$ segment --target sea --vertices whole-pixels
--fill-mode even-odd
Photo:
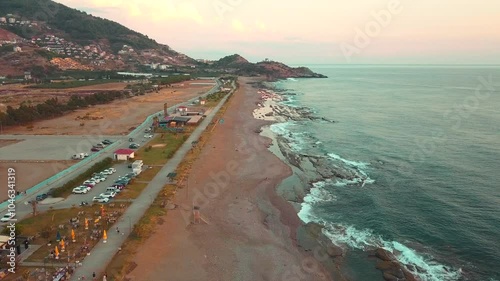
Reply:
[[[271,125],[271,130],[291,142],[294,152],[305,155],[317,155],[328,158],[331,164],[352,170],[361,177],[353,179],[324,179],[311,183],[310,190],[301,204],[299,215],[302,221],[319,223],[325,226],[323,231],[333,242],[349,252],[344,263],[344,272],[353,280],[383,281],[381,272],[375,269],[367,254],[370,249],[381,247],[394,253],[399,261],[407,266],[423,281],[453,281],[458,280],[487,281],[500,280],[500,66],[400,65],[312,65],[311,70],[329,76],[325,79],[290,79],[277,82],[273,85],[287,96],[286,106],[309,108],[316,115],[336,122],[327,122],[320,120],[290,121]]]

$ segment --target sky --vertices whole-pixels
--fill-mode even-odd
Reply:
[[[267,58],[289,64],[489,64],[500,64],[500,0],[352,0],[316,0],[312,1],[286,0],[70,0],[55,0],[58,2],[94,15],[116,21],[129,28],[142,33],[178,51],[196,59],[218,59],[224,56],[238,53],[254,63]]]

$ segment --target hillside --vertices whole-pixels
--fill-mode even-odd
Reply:
[[[247,60],[238,54],[234,54],[220,59],[212,64],[212,67],[222,70],[226,72],[244,76],[250,76],[265,75],[271,79],[296,78],[327,78],[324,75],[315,73],[306,67],[300,67],[296,68],[290,67],[282,63],[268,60],[256,63],[252,63]]]
[[[110,48],[114,52],[121,50],[123,45],[128,45],[138,50],[157,48],[159,43],[141,34],[112,21],[89,15],[87,13],[76,10],[50,0],[0,0],[0,10],[3,15],[11,14],[22,20],[29,20],[44,19],[44,24],[67,40],[82,45],[87,45],[100,40],[105,40],[109,41]],[[6,29],[24,38],[43,35],[45,30],[44,26],[30,27],[6,26]]]
[[[252,63],[237,54],[225,57],[211,64],[204,64],[153,40],[118,23],[91,15],[49,0],[0,0],[0,75],[23,76],[25,72],[32,72],[34,78],[42,79],[57,71],[73,70],[78,71],[135,71],[139,72],[150,71],[185,72],[189,73],[206,71],[210,73],[230,73],[249,76],[266,75],[271,78],[304,77],[323,77],[305,68],[293,68],[277,62],[268,61]]]

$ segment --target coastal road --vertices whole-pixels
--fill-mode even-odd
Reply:
[[[158,194],[167,182],[167,175],[176,170],[177,166],[181,163],[187,153],[191,150],[193,141],[197,141],[202,134],[212,121],[216,114],[231,94],[227,94],[221,101],[208,115],[201,123],[167,163],[163,167],[143,191],[138,198],[134,200],[130,206],[126,210],[119,221],[109,229],[113,230],[118,227],[121,233],[114,231],[109,231],[107,243],[100,242],[91,250],[90,257],[84,260],[82,266],[77,268],[70,280],[76,281],[84,275],[87,280],[91,280],[93,271],[102,276],[107,265],[130,234],[134,225],[140,220],[152,203],[152,198],[156,198]]]
[[[123,148],[128,148],[129,145],[128,138],[134,138],[141,146],[145,144],[145,142],[139,141],[144,139],[144,130],[152,125],[149,117],[144,122],[135,128],[127,137],[119,136],[110,137],[108,138],[115,141],[113,144],[109,146],[95,155],[93,155],[91,161],[90,159],[82,160],[87,162],[73,170],[69,173],[55,180],[46,183],[35,191],[31,190],[27,190],[27,194],[23,195],[17,196],[15,201],[16,207],[16,217],[19,221],[31,213],[31,207],[24,203],[35,199],[37,195],[46,192],[50,189],[58,187],[69,181],[88,169],[94,164],[108,157],[113,157],[113,153],[116,149]],[[182,105],[187,106],[197,99],[205,97],[210,94],[217,92],[221,86],[221,82],[216,79],[216,85],[211,89],[202,95],[191,99],[185,102],[177,104],[168,108],[170,112],[174,110],[177,107]],[[81,136],[84,142],[88,142],[88,140],[104,140],[109,136]],[[0,215],[2,216],[7,212],[8,204],[7,201],[0,204]],[[12,135],[8,136],[4,135],[0,138],[9,138],[14,139],[20,136]],[[161,114],[164,114],[162,110],[150,116]],[[32,136],[34,140],[37,136]],[[64,138],[66,136],[59,136]]]

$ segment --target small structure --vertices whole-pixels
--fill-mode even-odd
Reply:
[[[27,80],[31,80],[32,79],[31,72],[24,72],[24,79]]]
[[[121,160],[125,161],[131,159],[132,159],[136,156],[134,156],[135,151],[131,149],[119,149],[114,152],[114,159],[117,160]]]
[[[187,123],[191,118],[192,117],[174,116],[170,116],[172,117],[167,117],[163,120],[159,122],[159,126],[161,127],[165,127],[182,126],[186,125]]]
[[[202,100],[204,99],[200,100],[200,105],[205,105],[206,104],[206,100]]]
[[[197,116],[192,116],[188,122],[187,121],[187,125],[197,125],[201,120],[203,116],[201,115],[195,115]]]
[[[177,107],[177,112],[180,112],[182,114],[183,112],[187,112],[188,110],[189,109],[185,106],[181,106]]]

